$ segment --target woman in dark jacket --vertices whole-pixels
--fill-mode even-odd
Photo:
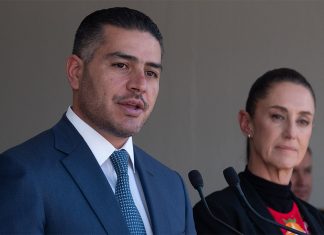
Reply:
[[[250,90],[245,109],[239,112],[239,123],[243,134],[247,136],[247,165],[244,171],[239,174],[241,187],[248,201],[257,212],[267,218],[276,222],[308,234],[324,234],[324,219],[318,210],[309,204],[295,197],[290,188],[290,181],[293,169],[301,162],[308,146],[312,131],[315,112],[315,97],[312,87],[302,75],[292,69],[282,68],[269,71],[256,80]],[[246,235],[257,234],[280,234],[288,235],[292,233],[271,224],[260,219],[248,209],[234,188],[228,187],[209,195],[206,199],[213,214],[239,231]],[[194,217],[198,234],[236,234],[213,220],[206,211],[200,201],[194,208]]]

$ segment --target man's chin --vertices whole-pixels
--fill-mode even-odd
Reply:
[[[136,121],[138,122],[128,122],[121,124],[119,129],[118,127],[118,132],[120,136],[120,137],[124,137],[124,138],[132,136],[140,132],[144,124],[144,122],[140,122]]]
[[[126,128],[115,130],[114,133],[115,136],[121,138],[128,138],[140,132],[141,128],[142,127],[137,127],[139,128]]]
[[[307,194],[305,193],[295,193],[296,196],[301,199],[307,201],[308,199]]]

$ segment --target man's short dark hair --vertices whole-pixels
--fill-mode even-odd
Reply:
[[[96,11],[85,17],[76,31],[73,48],[73,54],[77,55],[87,63],[91,61],[92,58],[95,51],[98,47],[104,40],[103,30],[103,26],[110,25],[120,27],[126,29],[135,29],[141,31],[150,33],[160,44],[162,53],[163,53],[163,40],[162,35],[159,30],[156,24],[146,15],[136,10],[123,7],[116,7],[114,8],[104,9]]]

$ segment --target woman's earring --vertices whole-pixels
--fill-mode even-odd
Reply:
[[[251,134],[248,134],[248,138],[250,139],[251,138]]]

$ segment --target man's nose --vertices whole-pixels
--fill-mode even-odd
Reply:
[[[147,79],[143,70],[137,70],[137,71],[133,73],[129,79],[128,83],[127,84],[127,88],[130,90],[134,91],[138,93],[142,93],[146,91],[147,87]]]

